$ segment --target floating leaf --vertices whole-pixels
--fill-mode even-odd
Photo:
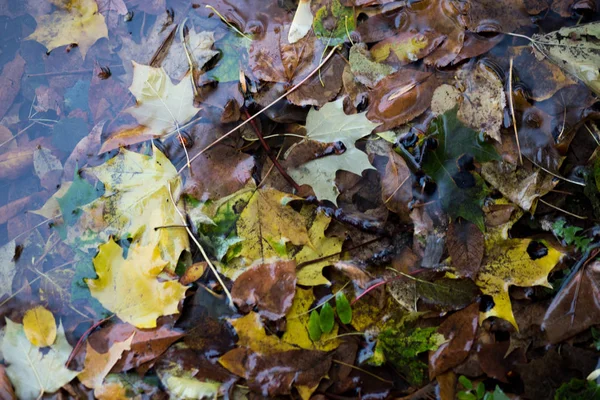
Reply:
[[[336,295],[335,300],[336,298],[336,311],[340,320],[344,324],[349,324],[352,320],[352,310],[349,302],[344,293],[340,291]]]
[[[35,40],[41,43],[50,51],[61,46],[76,43],[81,50],[81,54],[85,58],[88,49],[100,38],[108,37],[108,30],[106,25],[104,16],[99,13],[97,3],[93,0],[74,0],[67,2],[53,2],[59,8],[50,15],[41,15],[36,17],[37,26],[35,31],[25,39]]]
[[[56,323],[53,314],[48,310],[42,306],[38,306],[27,311],[23,318],[23,329],[27,338],[34,346],[41,347],[51,346],[55,341],[57,333]]]
[[[325,143],[342,142],[346,149],[342,154],[330,155],[313,160],[289,171],[290,176],[299,184],[306,184],[312,187],[317,197],[321,200],[330,200],[335,204],[339,191],[335,183],[336,171],[341,170],[348,171],[360,175],[366,169],[373,169],[366,154],[359,150],[354,145],[355,141],[369,134],[377,125],[366,118],[365,113],[346,115],[343,110],[343,98],[333,102],[327,103],[317,111],[313,107],[308,113],[306,125],[307,139]]]
[[[169,315],[178,313],[177,305],[185,296],[186,287],[181,285],[178,281],[165,281],[161,282],[156,279],[166,266],[167,262],[156,259],[153,246],[141,246],[135,242],[128,250],[128,259],[123,259],[123,250],[111,239],[107,243],[100,246],[99,251],[93,261],[98,279],[85,279],[91,293],[105,308],[113,312],[122,320],[140,328],[151,328],[156,327],[156,319],[163,315]]]
[[[77,376],[79,372],[66,369],[65,364],[71,353],[72,348],[66,339],[62,323],[60,323],[57,332],[56,340],[49,350],[43,352],[32,345],[25,335],[23,325],[13,322],[7,318],[5,332],[2,344],[2,352],[4,359],[9,365],[7,369],[7,374],[15,388],[18,399],[29,400],[38,399],[43,393],[54,393]]]

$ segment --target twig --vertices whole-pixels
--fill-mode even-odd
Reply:
[[[207,146],[191,158],[189,162],[192,162],[201,155],[222,141],[255,118],[263,113],[275,104],[287,96],[298,88],[314,75],[333,55],[339,46],[335,46],[324,60],[308,75],[295,85],[289,90],[276,99],[264,108],[222,136]],[[179,169],[178,174],[179,174],[184,170],[186,166]]]
[[[28,74],[27,77],[31,77],[52,76],[59,76],[63,75],[80,74],[94,72],[94,69],[87,69],[83,70],[65,71],[55,72],[51,72],[32,74]],[[108,68],[112,69],[119,68],[123,68],[123,66],[121,65],[109,65]]]
[[[237,33],[247,39],[247,40],[253,40],[238,29],[232,24],[218,11],[212,6],[208,5],[204,6],[210,9],[211,10],[227,25]]]
[[[186,223],[185,218],[177,206],[176,202],[174,200],[171,189],[170,184],[167,185],[168,189],[170,198],[174,206],[182,221],[188,234],[192,239],[202,254],[214,275],[215,275],[217,279],[228,299],[231,307],[235,307],[231,294],[227,288],[225,284],[221,278],[216,268],[213,264],[202,246],[195,237],[191,231]]]
[[[371,376],[372,377],[386,383],[392,384],[395,382],[387,380],[376,375],[366,370],[356,366],[343,362],[339,360],[333,359],[332,362],[348,367],[355,369],[364,373]]]
[[[583,216],[582,216],[569,212],[543,200],[542,198],[538,198],[538,200],[544,204],[561,212],[578,219],[585,220],[588,218]]]
[[[267,142],[266,142],[255,121],[251,119],[251,124],[255,131],[263,148],[264,148],[269,158],[274,165],[280,173],[293,188],[298,192],[300,191],[300,187],[294,180],[285,170],[281,165],[277,159],[272,153],[270,147]],[[245,111],[246,116],[250,119],[251,117],[246,108]]]
[[[77,343],[70,355],[66,363],[65,362],[65,367],[68,367],[70,363],[79,349],[83,343],[83,342],[89,335],[94,330],[99,326],[105,322],[113,318],[116,314],[113,314],[108,317],[98,321],[95,323],[89,328],[88,328],[80,338]]]
[[[523,165],[523,163],[520,145],[517,127],[515,114],[514,109],[513,92],[512,88],[513,72],[513,59],[511,56],[509,67],[509,102],[514,130],[515,136],[519,157],[520,165]]]
[[[585,187],[586,185],[585,183],[573,180],[567,178],[557,174],[551,171],[539,164],[534,161],[528,157],[524,156],[527,160],[529,160],[532,164],[541,169],[545,172],[557,178],[565,181],[570,183]]]

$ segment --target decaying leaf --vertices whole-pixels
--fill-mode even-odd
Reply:
[[[106,25],[104,16],[98,12],[98,6],[95,0],[75,0],[67,2],[58,1],[53,3],[59,8],[51,14],[36,16],[37,28],[27,39],[35,40],[41,43],[50,51],[61,46],[76,43],[81,50],[82,56],[85,58],[88,49],[100,38],[108,37],[108,30]]]
[[[26,337],[34,346],[41,347],[51,346],[56,339],[57,331],[54,315],[48,310],[42,306],[38,306],[27,311],[23,318],[23,329]]]
[[[397,214],[402,222],[411,223],[409,203],[413,200],[412,188],[413,184],[413,178],[412,174],[403,158],[393,150],[390,145],[388,152],[388,159],[381,183],[382,188],[381,193],[381,197],[386,207]]]
[[[594,22],[570,27],[564,27],[557,31],[543,35],[539,34],[533,35],[532,41],[532,45],[538,54],[540,59],[547,57],[570,74],[576,77],[582,81],[592,90],[600,96],[600,23]]]
[[[177,307],[179,302],[185,295],[186,287],[181,285],[178,281],[159,281],[158,276],[168,263],[156,258],[153,247],[134,244],[129,248],[127,259],[123,258],[123,250],[111,239],[106,243],[100,246],[98,254],[93,260],[98,279],[85,279],[92,295],[107,309],[113,312],[122,320],[140,328],[152,328],[156,326],[156,317],[178,313]]]
[[[360,175],[364,170],[373,168],[369,162],[367,155],[355,147],[355,141],[369,134],[377,125],[366,118],[365,113],[346,115],[343,110],[343,98],[334,102],[328,103],[318,110],[310,109],[306,123],[307,139],[325,143],[342,142],[345,148],[344,153],[331,155],[307,162],[301,166],[288,171],[290,175],[297,183],[310,185],[318,198],[322,200],[331,200],[335,205],[339,191],[335,183],[335,177],[338,170],[348,171]]]
[[[101,387],[104,379],[121,357],[124,351],[130,350],[130,346],[134,336],[133,333],[129,338],[122,342],[117,342],[111,346],[107,353],[98,353],[88,342],[87,345],[84,370],[79,373],[78,378],[86,387],[95,389]]]
[[[450,224],[447,234],[447,240],[448,252],[452,260],[452,265],[461,276],[471,277],[475,277],[479,270],[484,254],[484,235],[476,225],[467,221],[459,220]]]
[[[18,399],[33,400],[38,398],[45,393],[53,393],[76,377],[79,372],[66,369],[65,364],[72,350],[65,336],[65,332],[61,323],[58,328],[55,342],[46,353],[32,345],[25,335],[23,325],[14,322],[7,318],[5,332],[2,344],[2,352],[4,359],[9,365],[7,369],[7,374],[15,388]]]
[[[492,296],[494,303],[494,307],[482,314],[482,318],[488,318],[494,316],[507,320],[518,330],[517,324],[513,314],[508,290],[511,285],[527,287],[537,285],[551,287],[547,279],[548,275],[560,260],[564,254],[543,242],[538,242],[531,239],[510,239],[506,240],[496,239],[486,243],[486,252],[482,267],[475,282],[481,289],[483,293]]]

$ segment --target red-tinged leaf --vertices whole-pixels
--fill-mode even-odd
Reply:
[[[549,339],[552,343],[558,343],[575,335],[587,329],[592,326],[600,324],[600,262],[594,262],[581,269],[558,293],[546,311],[542,327],[546,332]]]
[[[461,218],[460,220],[451,222],[447,234],[447,243],[449,255],[452,259],[452,265],[461,276],[472,278],[476,276],[481,266],[484,254],[484,236],[480,229],[474,224]]]
[[[18,53],[14,60],[5,64],[0,75],[0,119],[3,117],[12,105],[20,89],[21,79],[23,75],[25,67],[25,61]]]
[[[474,303],[468,307],[453,314],[441,324],[438,333],[442,334],[448,341],[439,346],[437,350],[429,353],[429,375],[431,379],[462,363],[467,357],[473,345],[479,322],[479,307],[478,303]]]
[[[243,311],[249,311],[256,306],[260,314],[268,319],[275,320],[283,317],[291,306],[295,292],[296,276],[296,265],[295,261],[278,261],[267,264],[261,264],[253,266],[241,274],[235,281],[231,293],[234,301],[239,308]]]
[[[372,102],[367,113],[368,120],[382,124],[377,131],[387,130],[410,121],[424,112],[429,107],[434,91],[438,84],[437,79],[432,73],[409,69],[403,69],[382,79],[370,93]]]

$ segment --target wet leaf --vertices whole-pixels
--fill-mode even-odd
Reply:
[[[336,311],[338,316],[340,320],[343,324],[349,324],[352,320],[352,310],[349,302],[343,292],[338,292],[335,297],[336,301]]]
[[[334,327],[335,321],[335,317],[334,310],[330,304],[327,301],[321,308],[319,312],[319,325],[323,333],[330,333]]]
[[[156,258],[153,247],[134,244],[128,249],[128,257],[123,259],[123,250],[111,239],[107,243],[100,246],[98,254],[93,260],[98,279],[85,279],[93,297],[99,300],[104,307],[115,314],[124,321],[140,328],[152,328],[156,326],[156,317],[178,313],[177,307],[180,300],[184,299],[186,288],[175,281],[166,281],[160,282],[157,278],[168,263]]]
[[[51,346],[56,341],[57,330],[54,315],[48,310],[42,306],[38,306],[27,311],[23,318],[23,329],[26,337],[34,346],[41,347]]]
[[[165,369],[161,369],[160,374],[161,380],[173,398],[184,399],[192,399],[215,398],[220,394],[221,383],[207,379],[202,381],[194,377],[195,373],[192,371],[187,371],[177,364],[172,363],[171,368]]]
[[[300,0],[297,8],[295,12],[294,16],[288,35],[288,39],[289,43],[293,44],[307,35],[311,28],[313,23],[313,16],[310,5],[311,0]]]
[[[539,34],[533,35],[533,40],[532,44],[535,50],[539,54],[539,58],[547,57],[570,74],[576,77],[585,83],[591,90],[600,96],[600,23],[596,22],[571,27],[564,27],[557,31],[543,35]]]
[[[380,80],[396,71],[395,67],[378,62],[382,60],[373,60],[370,53],[365,44],[361,43],[357,43],[351,47],[349,57],[350,68],[356,80],[369,87],[374,87]]]
[[[484,253],[484,235],[476,225],[467,221],[459,220],[450,224],[447,234],[447,240],[448,252],[452,260],[452,265],[460,275],[472,278],[476,276],[480,268]]]
[[[33,346],[26,336],[22,325],[6,319],[5,333],[2,344],[2,352],[4,359],[9,365],[6,371],[9,378],[14,386],[18,399],[33,400],[38,398],[45,393],[53,393],[76,377],[78,372],[67,369],[64,365],[73,349],[66,339],[62,323],[58,326],[56,340],[46,353]]]
[[[297,264],[293,261],[274,261],[260,264],[252,266],[237,277],[231,290],[231,294],[235,304],[243,311],[249,311],[256,307],[260,315],[271,320],[277,320],[283,317],[291,306],[295,294],[296,276],[295,270]]]
[[[518,330],[517,324],[513,314],[508,290],[511,285],[527,287],[537,285],[551,287],[547,279],[548,275],[564,255],[559,251],[543,242],[537,242],[530,239],[493,239],[486,243],[486,252],[482,267],[476,280],[476,284],[480,287],[483,293],[492,296],[495,306],[481,315],[483,319],[495,316],[507,320]],[[538,247],[540,248],[540,255],[532,251]]]
[[[0,368],[0,398],[7,400],[16,400],[17,398],[10,380],[7,375],[6,368],[3,364]]]
[[[355,29],[355,22],[353,9],[342,5],[339,0],[324,1],[320,0],[314,0],[318,4],[324,4],[316,12],[314,17],[313,28],[316,35],[324,40],[329,45],[333,46],[347,41],[349,33]]]
[[[335,204],[339,191],[335,183],[336,171],[341,170],[348,171],[360,175],[364,170],[373,168],[369,162],[367,155],[355,148],[355,141],[369,134],[377,125],[366,118],[365,113],[346,115],[343,110],[343,99],[328,103],[318,110],[310,109],[306,123],[307,139],[325,143],[342,142],[346,150],[341,154],[328,155],[308,162],[301,166],[288,171],[291,177],[300,185],[305,184],[310,185],[318,198],[322,200],[330,200]]]
[[[294,257],[297,263],[300,264],[309,262],[309,264],[301,267],[297,274],[298,284],[305,286],[329,285],[330,283],[322,274],[323,268],[333,264],[339,259],[339,256],[333,256],[341,251],[344,240],[336,237],[326,237],[325,232],[329,225],[331,220],[324,212],[317,211],[311,226],[308,231],[310,242],[301,249]],[[325,257],[328,258],[315,262],[311,262]]]
[[[375,62],[388,62],[399,65],[406,65],[425,57],[435,50],[440,44],[444,40],[444,36],[440,36],[434,31],[421,33],[403,32],[380,41],[371,48],[371,53]]]
[[[567,284],[561,288],[546,311],[542,325],[542,329],[546,331],[547,336],[552,343],[558,343],[575,335],[600,322],[600,263],[594,261],[575,274]]]
[[[467,357],[475,341],[475,337],[479,323],[479,304],[473,303],[472,305],[453,314],[443,322],[437,332],[445,337],[446,341],[439,346],[436,350],[429,353],[429,377],[432,379],[450,369],[461,364]]]
[[[104,379],[121,357],[124,351],[130,350],[130,348],[134,335],[133,333],[129,338],[122,342],[116,342],[110,347],[107,353],[98,353],[88,342],[87,346],[84,369],[79,373],[78,378],[86,387],[95,389],[101,387]]]
[[[382,189],[381,192],[381,198],[387,208],[397,214],[401,221],[408,223],[412,222],[410,216],[410,211],[409,204],[413,198],[413,179],[412,174],[403,158],[390,147],[388,152],[389,156],[381,182]]]
[[[6,113],[12,105],[19,92],[21,85],[21,81],[25,68],[26,61],[18,54],[17,54],[14,60],[5,64],[0,75],[0,118],[4,117]]]
[[[323,333],[319,323],[319,310],[313,309],[309,314],[309,310],[314,307],[315,297],[312,289],[303,289],[297,286],[296,293],[292,306],[286,316],[286,331],[283,335],[282,340],[287,343],[308,350],[316,350],[329,351],[333,350],[339,346],[340,341],[334,338],[338,333],[338,329],[337,325],[328,333]]]
[[[492,145],[485,142],[481,136],[471,129],[461,124],[457,118],[457,110],[453,109],[436,118],[431,124],[428,130],[430,137],[437,141],[435,149],[425,153],[425,158],[422,166],[424,171],[434,179],[437,184],[438,194],[444,210],[454,217],[460,216],[474,223],[482,230],[484,229],[483,214],[481,208],[485,194],[485,187],[481,178],[475,173],[460,169],[457,162],[460,157],[464,155],[472,157],[476,162],[482,162],[500,159]]]
[[[12,240],[0,247],[0,298],[12,294],[12,285],[16,272],[15,253],[17,246],[15,240]]]

